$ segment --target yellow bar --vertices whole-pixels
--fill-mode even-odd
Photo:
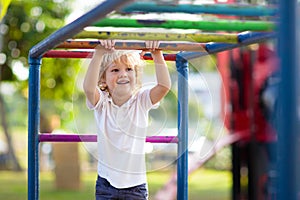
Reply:
[[[202,43],[211,42],[234,43],[238,43],[238,38],[237,34],[223,33],[222,34],[216,33],[160,33],[154,33],[150,32],[146,33],[136,32],[108,32],[88,31],[82,31],[82,32],[74,36],[74,38],[79,38],[83,39],[84,38],[104,39],[108,39],[131,40],[149,40],[172,41],[179,41],[200,42],[204,42]]]

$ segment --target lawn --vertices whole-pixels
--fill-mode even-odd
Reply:
[[[201,168],[189,176],[189,200],[225,200],[230,199],[231,187],[232,182],[230,172],[226,171],[218,171],[205,169]],[[51,172],[40,172],[40,200],[51,200],[55,199],[60,200],[74,200],[78,199],[83,200],[94,200],[94,188],[96,175],[94,170],[86,170],[81,172],[81,189],[77,191],[73,191],[57,190],[55,186],[55,175]],[[27,199],[27,171],[17,173],[8,171],[0,171],[0,200],[22,200]],[[167,182],[171,175],[172,171],[156,171],[148,173],[148,177],[150,200],[152,200],[156,192]],[[13,136],[16,153],[22,166],[26,169],[27,167],[27,136],[24,131],[16,130],[12,136]],[[86,150],[81,144],[79,149],[81,153],[80,160],[82,165],[86,159]]]
[[[224,171],[216,171],[204,169],[200,169],[194,173],[189,177],[189,200],[196,200],[202,199],[207,200],[223,200],[230,199],[230,186],[231,188],[230,172]],[[64,191],[56,189],[54,183],[54,175],[50,172],[42,172],[40,175],[40,200],[51,200],[55,199],[70,200],[78,199],[83,200],[94,199],[94,191],[95,173],[91,172],[84,172],[81,176],[81,189],[77,191]],[[27,177],[26,172],[22,172],[18,173],[5,171],[0,171],[0,199],[15,200],[22,200],[27,199]],[[156,191],[160,189],[170,176],[170,172],[162,171],[157,172],[152,172],[148,174],[149,190],[151,200]]]

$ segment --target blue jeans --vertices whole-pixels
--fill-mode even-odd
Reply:
[[[96,195],[96,200],[147,200],[148,198],[148,193],[146,184],[143,184],[136,186],[128,188],[124,188],[120,189],[114,187],[105,179],[99,176],[96,182],[96,190],[95,197]]]

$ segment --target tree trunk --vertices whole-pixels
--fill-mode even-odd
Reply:
[[[7,141],[8,151],[8,169],[10,169],[16,171],[22,171],[22,168],[15,154],[14,148],[11,136],[9,132],[9,130],[7,120],[7,116],[5,108],[5,103],[2,95],[0,92],[0,106],[1,124],[2,128]]]

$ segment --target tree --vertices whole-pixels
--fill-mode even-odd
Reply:
[[[0,25],[0,32],[1,36],[0,41],[0,65],[1,69],[0,80],[0,87],[2,82],[8,82],[16,88],[18,93],[23,95],[25,101],[27,98],[27,94],[28,86],[26,73],[20,69],[26,69],[28,66],[27,56],[30,48],[64,25],[66,17],[70,14],[71,0],[67,1],[50,0],[46,1],[41,1],[24,0],[20,1],[12,1],[3,20]],[[47,59],[43,65],[47,73],[42,73],[41,83],[43,90],[41,93],[41,98],[60,99],[67,99],[67,101],[71,99],[70,91],[73,89],[73,82],[69,80],[77,73],[78,61],[74,60],[60,59],[53,59],[51,61]],[[9,151],[9,157],[13,164],[8,168],[15,170],[22,170],[15,155],[9,130],[9,125],[5,108],[5,97],[0,93],[1,124],[8,143]],[[54,106],[56,110],[61,110],[61,104],[57,104]],[[41,123],[41,129],[45,128]],[[53,82],[49,81],[50,78]]]

